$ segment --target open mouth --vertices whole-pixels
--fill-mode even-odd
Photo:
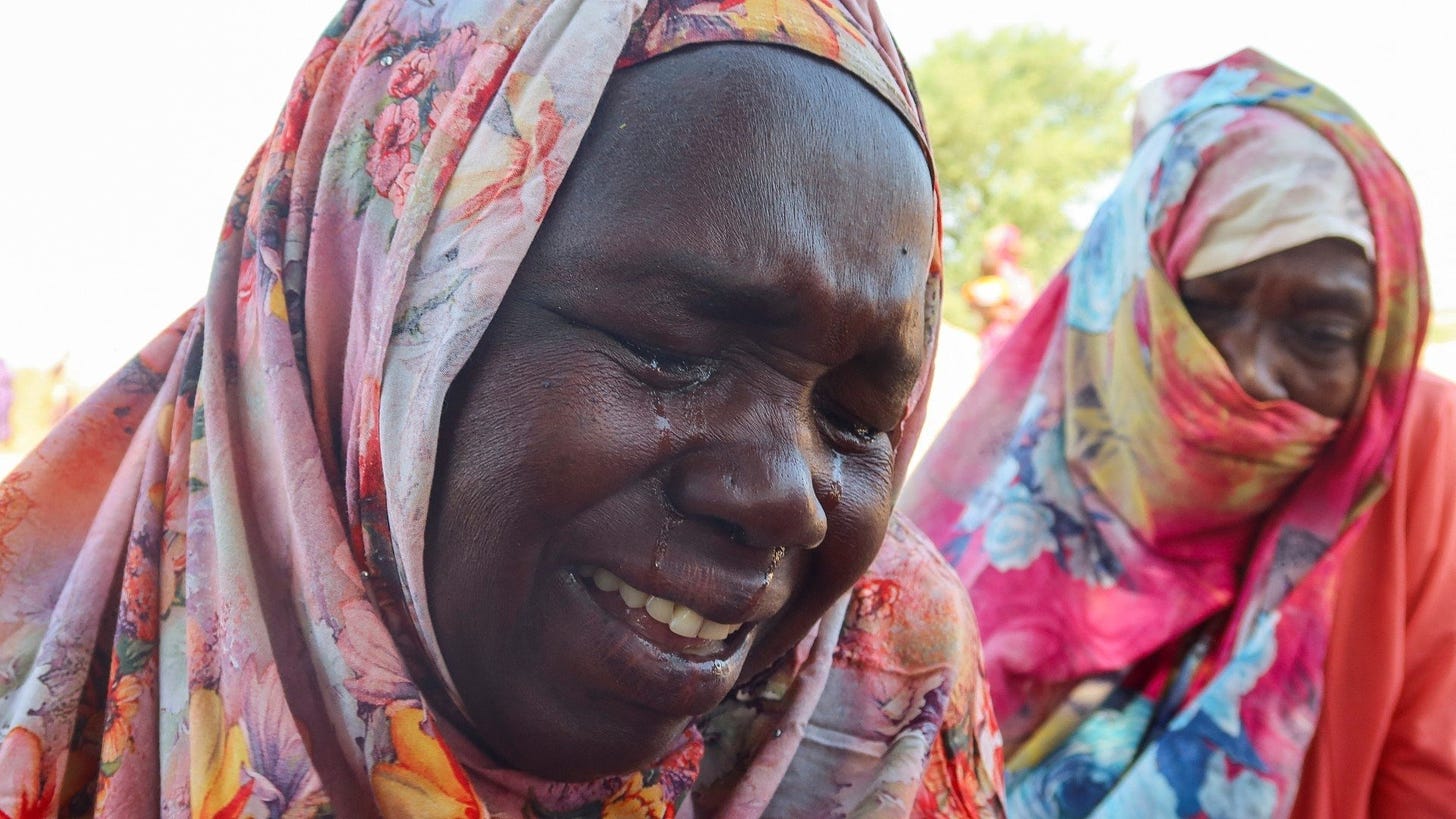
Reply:
[[[714,621],[691,607],[667,597],[639,589],[605,568],[593,566],[581,566],[573,572],[580,578],[594,600],[606,611],[621,620],[641,637],[666,651],[697,660],[721,658],[730,655],[741,645],[744,636],[750,629],[743,622],[725,623]]]

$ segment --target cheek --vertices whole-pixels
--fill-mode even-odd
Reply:
[[[1330,416],[1342,418],[1348,414],[1358,394],[1363,374],[1363,366],[1357,355],[1352,353],[1344,363],[1331,374],[1332,384],[1329,391],[1333,411]]]
[[[1290,389],[1290,399],[1330,418],[1344,418],[1357,396],[1363,375],[1363,366],[1357,354],[1353,352],[1319,365],[1301,364],[1296,382]]]
[[[544,525],[558,522],[614,493],[637,475],[652,458],[658,442],[650,402],[590,356],[572,353],[519,362],[502,361],[503,377],[481,381],[492,386],[470,421],[467,436],[458,442],[472,480],[458,488],[477,502],[467,506],[497,507],[493,524],[499,526],[501,513],[513,517],[528,515]]]
[[[750,678],[792,649],[824,614],[826,610],[864,575],[881,548],[893,505],[893,492],[890,487],[891,466],[886,456],[869,470],[852,470],[846,466],[843,490],[838,506],[828,513],[829,531],[824,543],[818,549],[794,552],[801,575],[795,578],[799,590],[772,628],[756,644],[744,670],[744,679]]]
[[[859,533],[856,538],[864,538],[867,531],[877,548],[880,534],[887,524],[895,499],[894,451],[888,448],[863,456],[862,463],[852,466],[846,465],[841,472],[843,476],[839,501],[830,513],[831,528],[849,533]]]
[[[811,566],[806,597],[823,606],[829,605],[861,577],[877,555],[882,543],[893,505],[894,497],[889,460],[859,468],[846,467],[839,502],[828,514],[828,532],[825,542],[820,548],[804,553]],[[812,612],[816,619],[823,611]]]
[[[554,345],[506,339],[485,349],[462,397],[464,405],[447,417],[442,437],[425,559],[432,611],[478,617],[479,589],[489,586],[503,591],[492,596],[498,617],[506,618],[523,604],[541,571],[551,569],[551,546],[558,533],[579,516],[631,487],[650,465],[655,443],[650,405],[622,385],[620,378],[594,361],[556,345],[553,352],[533,355],[533,347]]]

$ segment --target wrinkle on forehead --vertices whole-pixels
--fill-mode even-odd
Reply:
[[[789,49],[761,45],[718,44],[685,49],[621,71],[611,79],[586,138],[573,171],[595,184],[608,183],[626,192],[652,185],[664,172],[673,175],[684,192],[722,185],[726,179],[763,190],[765,202],[790,204],[797,192],[793,183],[804,176],[789,164],[839,176],[843,184],[877,184],[888,195],[914,196],[934,208],[929,169],[918,142],[894,108],[849,73],[829,63]],[[876,225],[877,213],[851,214],[865,230]],[[744,145],[773,148],[745,156]],[[933,211],[925,229],[933,230]],[[697,225],[711,232],[712,224]]]
[[[934,200],[929,171],[916,138],[894,109],[852,75],[831,64],[791,50],[763,45],[720,44],[690,48],[624,70],[614,75],[548,221],[565,209],[578,216],[584,209],[564,206],[575,199],[610,201],[613,206],[590,209],[567,230],[543,230],[557,257],[655,259],[662,275],[691,290],[696,272],[716,274],[706,280],[736,282],[744,296],[785,305],[787,295],[812,296],[839,290],[847,328],[890,310],[920,323],[925,306],[926,262],[934,241]],[[881,236],[908,237],[887,256]],[[695,260],[677,246],[683,236],[690,236]],[[744,238],[768,233],[780,241],[762,244]]]

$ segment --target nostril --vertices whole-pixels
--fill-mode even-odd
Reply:
[[[668,502],[684,516],[710,524],[735,543],[756,548],[801,548],[816,545],[822,540],[827,526],[826,514],[836,501],[826,503],[825,496],[836,497],[837,490],[815,478],[800,453],[783,447],[747,446],[712,446],[684,454],[674,461],[663,488]]]

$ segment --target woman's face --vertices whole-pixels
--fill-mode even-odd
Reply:
[[[1329,238],[1307,243],[1221,272],[1184,281],[1181,286],[1182,298],[1193,319],[1222,355],[1238,382],[1251,397],[1262,401],[1289,399],[1330,418],[1343,419],[1357,397],[1368,336],[1375,316],[1373,270],[1359,246],[1345,240]]]
[[[544,224],[478,350],[451,388],[444,417],[425,562],[431,614],[444,656],[482,743],[504,765],[555,779],[581,779],[639,769],[665,755],[687,724],[790,649],[864,571],[879,549],[898,484],[895,431],[926,356],[926,282],[933,243],[934,204],[926,162],[910,132],[888,105],[836,68],[784,49],[715,44],[667,56],[616,74]]]

